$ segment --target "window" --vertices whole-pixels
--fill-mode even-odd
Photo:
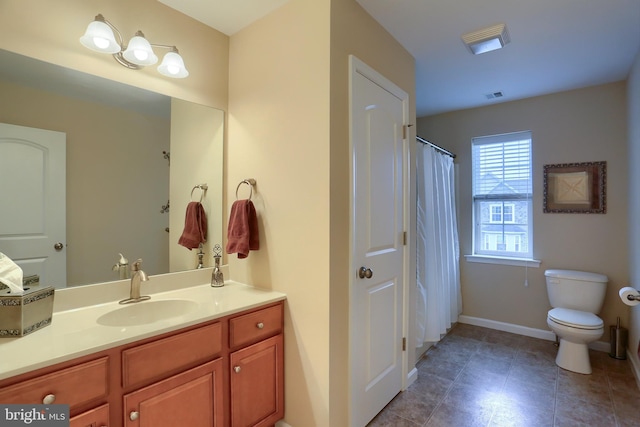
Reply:
[[[532,185],[531,132],[514,133],[473,138],[472,143],[472,162],[474,223],[474,255],[484,255],[508,258],[533,258],[532,235]]]
[[[490,222],[493,223],[503,223],[501,222],[510,223],[514,223],[514,217],[515,205],[512,203],[504,203],[500,204],[490,204],[491,213]]]

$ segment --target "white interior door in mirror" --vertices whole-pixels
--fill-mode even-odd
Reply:
[[[65,171],[66,155],[66,133],[0,123],[0,195],[2,206],[0,210],[0,251],[17,263],[23,270],[25,276],[39,274],[41,285],[66,287],[66,175]]]

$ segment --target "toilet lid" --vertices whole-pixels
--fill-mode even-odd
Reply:
[[[564,308],[554,308],[548,312],[548,316],[552,321],[565,326],[581,329],[588,329],[590,330],[602,328],[604,325],[603,321],[599,317],[592,313],[576,310]]]

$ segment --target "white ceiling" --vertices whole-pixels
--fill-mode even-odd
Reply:
[[[244,27],[266,15],[288,2],[290,0],[209,0],[205,1],[201,0],[158,0],[158,1],[219,31],[227,35],[231,35]]]
[[[444,112],[503,102],[626,79],[635,56],[640,50],[640,0],[355,0],[391,33],[416,59],[416,100],[418,117]],[[229,35],[283,5],[286,0],[158,0]],[[476,56],[470,54],[461,41],[462,34],[498,23],[506,23],[512,42],[502,49]],[[485,95],[500,91],[505,95],[501,98],[488,100]]]

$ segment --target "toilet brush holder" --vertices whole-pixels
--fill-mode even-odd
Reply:
[[[611,349],[610,354],[609,352],[610,357],[620,360],[626,359],[626,351],[628,335],[628,330],[620,326],[620,319],[618,316],[617,320],[617,324],[610,326],[610,341]]]

